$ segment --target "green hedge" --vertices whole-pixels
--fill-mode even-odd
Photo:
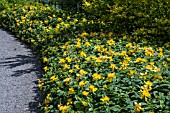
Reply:
[[[113,32],[121,34],[124,33],[140,36],[144,36],[147,37],[152,36],[156,38],[155,40],[161,39],[166,40],[170,40],[170,9],[170,5],[169,0],[127,0],[129,1],[121,0],[83,0],[83,4],[85,12],[89,18],[91,18],[101,22],[103,22],[103,26],[101,26],[101,28],[105,28],[107,30],[112,30]]]
[[[5,0],[1,0],[0,3],[0,11],[1,11],[9,7],[9,3]]]
[[[165,45],[160,45],[157,41],[149,42],[144,38],[128,36],[125,36],[117,38],[113,32],[102,32],[101,26],[103,26],[101,22],[98,27],[96,23],[98,21],[84,18],[83,14],[71,15],[71,16],[64,13],[64,11],[37,3],[29,3],[26,5],[21,5],[15,4],[12,8],[8,8],[0,12],[0,24],[1,26],[11,30],[17,37],[31,45],[32,49],[36,52],[37,57],[41,60],[44,72],[44,74],[42,78],[38,80],[40,90],[46,96],[41,106],[42,112],[47,113],[91,113],[89,112],[98,113],[106,112],[111,113],[131,113],[135,112],[152,113],[169,113],[170,92],[169,94],[170,86],[170,42],[166,41]],[[136,40],[136,41],[132,39],[140,39],[140,41]]]

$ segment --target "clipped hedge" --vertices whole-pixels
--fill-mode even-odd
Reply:
[[[134,112],[153,113],[169,113],[170,92],[169,94],[170,86],[170,42],[166,42],[162,47],[157,41],[149,42],[143,38],[138,37],[141,41],[134,41],[132,37],[127,36],[116,38],[113,32],[102,32],[102,30],[95,31],[97,27],[93,20],[79,17],[79,15],[73,15],[71,16],[67,15],[61,10],[46,6],[37,3],[33,4],[28,4],[26,5],[15,5],[11,8],[7,8],[0,13],[0,25],[9,29],[16,34],[17,37],[30,44],[42,63],[44,71],[43,78],[38,80],[39,86],[40,89],[45,96],[44,102],[41,105],[42,112],[47,113],[88,113],[92,112],[97,113],[101,113],[105,112],[112,113],[130,113]]]

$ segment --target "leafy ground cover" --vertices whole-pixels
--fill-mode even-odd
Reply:
[[[95,24],[94,20],[90,20],[81,15],[68,15],[63,11],[59,9],[55,9],[54,7],[44,6],[38,3],[28,3],[25,5],[16,4],[12,7],[5,8],[0,14],[0,25],[10,30],[15,33],[17,37],[31,45],[37,56],[41,61],[43,66],[44,72],[43,78],[38,80],[40,89],[45,96],[44,101],[41,106],[42,112],[49,113],[88,113],[92,112],[97,113],[101,113],[105,112],[116,113],[120,112],[125,113],[139,112],[148,113],[169,113],[170,92],[169,94],[170,86],[170,42],[165,42],[163,46],[161,42],[154,41],[150,42],[141,37],[136,37],[125,35],[118,36],[110,31],[96,30],[99,24]]]

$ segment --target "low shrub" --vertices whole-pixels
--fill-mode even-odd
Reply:
[[[139,112],[148,113],[159,112],[168,113],[169,111],[170,88],[169,84],[170,76],[170,42],[168,42],[164,45],[160,45],[157,41],[149,42],[143,38],[130,36],[118,37],[112,32],[105,32],[98,28],[103,24],[101,22],[99,27],[94,22],[95,20],[89,20],[79,15],[72,15],[70,16],[66,14],[61,10],[56,10],[54,7],[44,6],[38,3],[29,3],[26,5],[20,5],[16,4],[13,8],[8,8],[0,12],[0,25],[9,29],[16,34],[17,37],[31,45],[37,56],[38,56],[42,63],[44,74],[42,78],[38,80],[39,86],[40,89],[45,96],[44,102],[41,105],[42,112],[47,113],[67,113],[65,112],[74,113],[106,112],[114,113],[122,112],[124,113]]]
[[[45,106],[44,109],[49,112],[85,112],[106,112],[110,113],[115,112],[127,112],[127,113],[143,111],[148,112],[168,112],[169,106],[169,64],[168,59],[164,56],[169,56],[169,52],[164,48],[153,47],[148,45],[148,43],[131,43],[126,40],[125,41],[113,39],[105,40],[98,40],[93,36],[90,37],[94,37],[90,40],[84,37],[71,40],[62,45],[51,46],[46,49],[43,54],[43,61],[45,65],[44,69],[46,73],[44,76],[44,78],[39,81],[40,87],[45,92],[49,92],[43,104]]]

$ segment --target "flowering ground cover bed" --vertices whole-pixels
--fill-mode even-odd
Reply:
[[[106,112],[111,113],[131,113],[135,112],[152,113],[168,113],[170,109],[170,92],[169,94],[170,86],[170,41],[162,45],[155,41],[149,42],[145,39],[129,36],[117,37],[114,33],[110,32],[93,31],[88,29],[95,26],[92,20],[87,20],[86,18],[66,15],[62,10],[57,10],[51,7],[35,3],[36,4],[19,5],[15,4],[14,7],[3,10],[0,14],[0,25],[9,29],[15,33],[17,37],[26,42],[29,43],[41,61],[43,66],[44,72],[43,78],[38,80],[40,89],[45,96],[44,102],[41,105],[42,112],[47,113],[91,113],[89,112],[98,113]]]

